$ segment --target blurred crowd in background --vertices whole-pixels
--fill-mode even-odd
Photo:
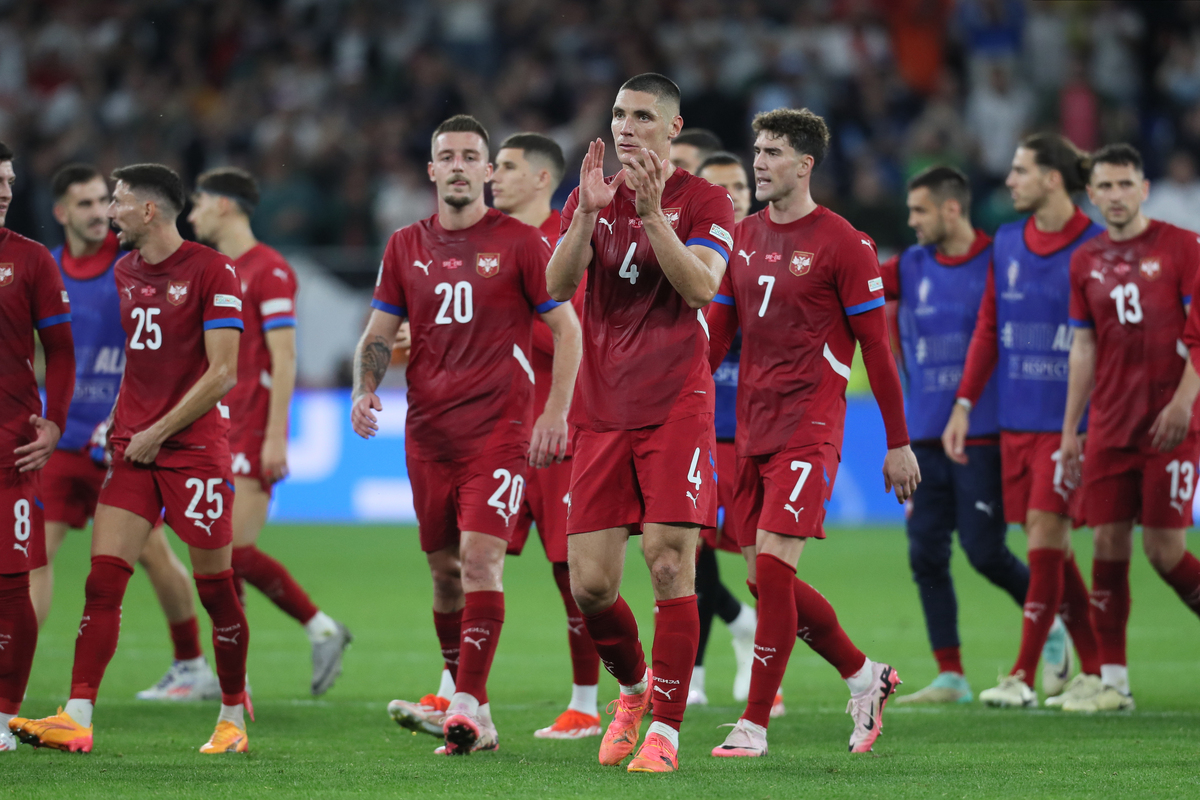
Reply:
[[[17,151],[19,183],[8,225],[51,245],[61,236],[51,216],[50,175],[65,162],[84,159],[109,170],[122,164],[155,160],[176,167],[189,182],[205,168],[235,163],[259,175],[264,193],[253,223],[261,239],[283,249],[305,248],[331,270],[373,278],[379,252],[391,231],[433,213],[435,199],[425,174],[431,130],[452,113],[471,112],[488,126],[495,146],[508,133],[533,129],[560,141],[570,165],[558,200],[571,190],[586,141],[607,134],[610,108],[617,86],[632,74],[653,70],[671,76],[682,87],[684,126],[710,128],[734,152],[748,156],[750,118],[779,106],[805,106],[826,117],[835,135],[832,152],[813,185],[819,201],[842,213],[889,251],[914,242],[905,224],[904,180],[930,163],[953,163],[972,176],[976,223],[988,230],[1013,216],[1003,182],[1017,139],[1033,130],[1058,129],[1086,150],[1118,139],[1141,146],[1154,187],[1151,215],[1200,229],[1200,3],[985,0],[0,0],[0,137]]]

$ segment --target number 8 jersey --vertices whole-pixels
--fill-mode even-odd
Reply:
[[[242,328],[240,279],[226,257],[211,248],[186,240],[176,252],[158,264],[147,264],[137,250],[120,259],[115,266],[115,279],[120,299],[121,322],[126,334],[126,364],[111,437],[117,455],[121,453],[133,434],[146,429],[175,406],[208,368],[204,332],[217,328]],[[166,441],[154,462],[159,467],[177,468],[215,462],[228,465],[228,409],[220,403]]]
[[[542,314],[560,305],[547,293],[545,273],[551,246],[539,230],[490,208],[480,222],[464,230],[445,230],[436,215],[396,231],[387,243],[371,307],[410,320],[412,347],[406,375],[409,386],[405,445],[410,456],[421,461],[447,461],[473,457],[486,447],[528,444],[532,424],[534,374],[529,359],[535,311]]]

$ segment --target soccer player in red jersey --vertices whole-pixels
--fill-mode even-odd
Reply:
[[[1069,386],[1061,444],[1064,471],[1078,479],[1081,463],[1081,445],[1077,429],[1090,400],[1088,432],[1082,465],[1083,514],[1094,531],[1095,544],[1090,612],[1100,652],[1101,685],[1091,693],[1073,695],[1062,704],[1065,711],[1115,711],[1135,708],[1126,667],[1126,629],[1130,607],[1129,571],[1134,523],[1142,523],[1144,551],[1153,567],[1192,610],[1200,615],[1200,562],[1186,548],[1200,447],[1200,419],[1194,415],[1200,379],[1181,345],[1200,261],[1198,234],[1146,217],[1141,209],[1149,190],[1138,151],[1125,143],[1106,146],[1093,155],[1087,194],[1104,216],[1107,230],[1077,249],[1071,259],[1070,321],[1075,330],[1070,356]]]
[[[11,752],[16,746],[14,721],[24,697],[38,637],[37,619],[30,595],[29,573],[46,563],[44,526],[39,491],[41,471],[52,455],[63,430],[74,387],[75,368],[69,299],[53,259],[45,247],[3,227],[13,198],[14,152],[0,141],[0,536],[0,687],[0,752]],[[46,403],[44,415],[33,365],[35,353],[34,330],[46,351]]]
[[[219,168],[199,175],[189,220],[200,239],[228,257],[241,278],[244,329],[239,347],[237,384],[224,401],[231,413],[229,437],[235,488],[232,563],[240,595],[245,580],[303,626],[311,644],[313,672],[310,690],[315,697],[327,692],[342,670],[342,653],[353,639],[346,627],[319,609],[281,563],[255,546],[267,516],[273,485],[286,477],[289,408],[296,377],[295,297],[298,285],[293,270],[280,253],[256,240],[249,223],[260,194],[252,175],[238,168]]]
[[[845,392],[856,341],[862,348],[864,363],[887,430],[887,452],[883,465],[884,487],[904,503],[920,481],[919,467],[909,444],[901,386],[889,345],[883,283],[873,242],[840,217],[811,200],[810,175],[826,153],[830,134],[823,119],[807,110],[779,109],[755,117],[755,196],[770,205],[737,225],[734,248],[747,256],[733,261],[708,316],[713,341],[710,363],[715,370],[740,323],[743,337],[738,396],[738,489],[735,512],[751,520],[743,544],[759,606],[752,680],[747,708],[723,744],[712,750],[715,756],[765,756],[769,714],[797,636],[838,669],[851,691],[849,711],[855,724],[849,741],[851,752],[868,752],[881,731],[883,706],[901,681],[892,666],[870,660],[852,644],[826,598],[796,576],[796,565],[808,538],[824,539],[823,519],[839,465],[845,417]]]
[[[572,696],[567,709],[550,725],[535,732],[537,738],[575,739],[601,734],[597,698],[600,661],[570,589],[566,536],[567,506],[571,469],[569,441],[564,459],[529,472],[516,532],[508,550],[508,555],[519,555],[527,538],[531,522],[535,523],[566,610],[569,645],[573,671]],[[494,208],[541,230],[552,246],[560,234],[560,214],[549,205],[565,171],[565,161],[561,147],[552,139],[539,133],[517,133],[502,142],[496,156],[491,185]],[[556,398],[557,403],[550,402],[554,346],[551,329],[539,319],[535,321],[530,361],[536,378],[534,389],[534,413],[550,415],[557,422],[566,419],[568,398]],[[577,315],[582,316],[584,291],[580,288],[571,299]]]
[[[393,233],[384,253],[367,328],[357,348],[351,422],[356,433],[368,439],[379,429],[375,412],[383,409],[375,390],[386,373],[400,322],[410,319],[412,347],[408,369],[407,462],[422,543],[433,577],[435,630],[457,688],[442,720],[447,755],[497,748],[486,684],[504,619],[502,575],[505,550],[515,531],[529,464],[537,468],[564,457],[568,431],[565,419],[543,414],[533,423],[534,373],[528,357],[536,314],[550,326],[555,342],[550,395],[554,403],[567,405],[579,359],[579,327],[573,308],[555,301],[546,293],[544,270],[550,249],[540,231],[484,205],[483,188],[491,176],[486,129],[472,117],[461,115],[445,120],[434,133],[428,174],[438,189],[438,214]],[[441,714],[425,697],[418,703],[396,700],[389,704],[389,714],[403,726],[426,731]]]
[[[227,439],[228,409],[219,401],[236,383],[238,341],[242,326],[239,276],[226,258],[212,249],[181,239],[175,223],[187,197],[177,173],[157,163],[122,167],[112,174],[116,184],[109,212],[122,247],[133,252],[119,261],[114,272],[121,299],[121,321],[127,332],[125,373],[109,439],[114,455],[95,511],[91,569],[85,587],[85,607],[76,644],[70,694],[65,710],[42,720],[23,720],[16,734],[29,743],[74,752],[91,752],[93,740],[92,715],[101,680],[117,646],[122,602],[132,568],[162,510],[167,524],[188,544],[198,594],[212,621],[216,667],[223,697],[217,727],[201,753],[245,752],[249,747],[244,724],[246,659],[249,631],[235,588],[231,566],[233,489]]]
[[[44,504],[47,564],[30,574],[31,592],[40,627],[49,614],[53,590],[53,561],[70,528],[83,529],[94,513],[108,464],[104,441],[123,372],[125,332],[121,326],[118,290],[113,278],[114,263],[123,255],[106,213],[111,199],[107,182],[93,165],[71,164],[60,169],[51,179],[55,217],[63,226],[65,244],[52,251],[73,305],[72,331],[76,350],[76,388],[62,438],[43,472],[41,498]],[[167,542],[163,526],[157,524],[137,562],[143,566],[167,619],[175,657],[166,675],[153,686],[136,694],[138,699],[165,700],[216,699],[221,689],[201,649],[190,575]]]
[[[680,132],[679,87],[661,75],[648,73],[627,80],[618,93],[612,111],[611,129],[622,170],[607,179],[603,172],[604,143],[592,142],[581,166],[580,185],[564,204],[562,236],[546,270],[550,296],[569,300],[587,275],[584,326],[586,339],[571,420],[576,425],[567,528],[571,587],[602,661],[621,686],[615,714],[602,740],[599,762],[616,766],[634,751],[642,720],[653,700],[653,720],[644,743],[628,767],[631,772],[677,770],[678,730],[683,718],[700,631],[693,578],[699,529],[716,525],[714,386],[707,363],[708,339],[702,309],[715,295],[732,247],[732,203],[724,190],[673,166],[667,158],[670,139]],[[647,669],[634,616],[619,594],[627,542],[639,529],[657,603],[652,669]]]

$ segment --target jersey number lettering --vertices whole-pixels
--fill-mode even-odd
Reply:
[[[632,263],[632,259],[636,248],[636,242],[631,242],[619,271],[619,276],[628,279],[631,284],[635,284],[639,273],[637,265]]]
[[[15,502],[13,510],[15,520],[14,527],[14,534],[17,541],[14,545],[14,549],[21,550],[28,558],[27,543],[31,535],[30,502],[26,499],[20,499]]]
[[[136,323],[135,330],[129,342],[130,349],[139,350],[156,350],[160,348],[162,343],[162,334],[161,327],[154,321],[154,317],[160,313],[161,309],[157,308],[146,308],[136,307],[131,310],[131,316]],[[142,340],[143,333],[147,338],[146,342]]]
[[[217,490],[223,479],[219,478],[208,479],[207,484],[204,480],[197,478],[189,478],[185,484],[186,489],[194,489],[194,495],[184,515],[190,519],[199,520],[204,519],[205,513],[211,519],[215,520],[221,517],[223,510],[223,497]],[[212,506],[204,513],[197,510],[197,506],[203,498]]]
[[[500,479],[501,483],[488,501],[488,505],[496,509],[498,515],[504,518],[506,526],[513,515],[519,510],[522,498],[524,479],[520,474],[514,476],[506,469],[501,468],[494,471],[493,478]],[[502,499],[505,491],[509,492],[507,503]]]
[[[1143,319],[1143,310],[1140,304],[1140,291],[1136,284],[1130,283],[1118,286],[1109,294],[1115,301],[1119,322],[1123,325],[1140,323]]]
[[[761,306],[758,312],[759,318],[764,317],[767,309],[775,281],[775,277],[768,275],[760,275],[758,278],[758,286],[766,285],[766,289],[764,295]]]
[[[790,467],[792,471],[800,470],[800,475],[797,482],[789,496],[789,502],[795,502],[797,499],[811,471],[812,467],[811,463],[800,461],[792,461]]]
[[[473,302],[472,285],[464,280],[452,285],[446,281],[435,285],[435,294],[444,294],[441,306],[435,318],[435,324],[448,325],[454,322],[463,323],[470,322],[473,316]],[[451,310],[452,305],[453,319],[446,313]]]
[[[1191,499],[1195,486],[1195,466],[1189,461],[1172,460],[1166,467],[1166,471],[1171,474],[1170,495],[1170,505],[1181,513],[1185,503]]]

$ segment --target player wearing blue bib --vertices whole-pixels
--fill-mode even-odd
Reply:
[[[31,595],[40,626],[49,614],[53,590],[53,559],[69,528],[84,529],[94,512],[106,471],[104,445],[105,430],[120,387],[125,361],[125,333],[120,322],[118,291],[112,268],[122,253],[105,214],[110,198],[108,185],[97,169],[89,165],[73,164],[62,168],[53,178],[54,214],[64,230],[65,244],[52,251],[72,304],[76,373],[75,389],[62,437],[43,472],[42,495],[45,506],[47,565],[31,572]],[[139,561],[146,571],[167,618],[174,647],[174,664],[157,685],[137,694],[140,699],[178,700],[201,699],[219,696],[219,686],[201,651],[189,573],[169,547],[161,525],[155,528]]]
[[[954,168],[935,166],[917,175],[908,184],[909,223],[920,242],[881,266],[887,300],[896,302],[907,392],[906,416],[923,480],[914,495],[906,526],[909,545],[909,563],[920,594],[930,643],[940,671],[930,686],[897,699],[902,703],[940,703],[969,702],[974,698],[962,667],[957,622],[957,601],[950,571],[952,539],[955,530],[972,566],[1021,605],[1024,601],[1029,579],[1028,568],[1007,549],[1002,497],[996,379],[989,381],[972,415],[966,447],[967,464],[954,463],[945,453],[939,438],[950,416],[991,263],[991,237],[972,228],[969,217],[970,193],[967,178]]]
[[[1023,609],[1022,643],[1015,667],[998,687],[981,692],[980,699],[990,706],[1036,707],[1037,696],[1030,686],[1057,612],[1071,633],[1083,675],[1069,685],[1082,690],[1098,679],[1099,659],[1089,617],[1088,589],[1069,549],[1074,485],[1064,477],[1059,450],[1066,400],[1071,331],[1069,324],[1070,260],[1074,250],[1103,231],[1075,206],[1071,197],[1086,186],[1089,159],[1060,134],[1039,134],[1026,138],[1017,149],[1007,181],[1017,212],[1032,212],[1028,219],[1001,226],[993,243],[993,261],[952,414],[942,437],[948,457],[962,464],[968,461],[964,448],[973,407],[980,402],[985,384],[997,373],[1003,499],[1007,521],[1024,524],[1029,540],[1030,582]],[[1071,666],[1069,648],[1063,647],[1061,660],[1048,658],[1042,677],[1042,688],[1049,697],[1066,697]]]

